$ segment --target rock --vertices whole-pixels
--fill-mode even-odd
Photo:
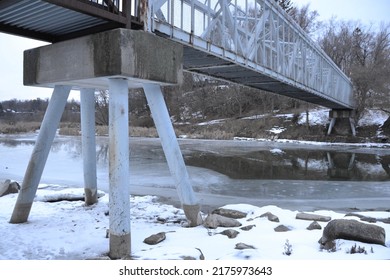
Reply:
[[[331,217],[327,216],[319,215],[315,214],[303,213],[301,212],[296,215],[296,219],[307,220],[317,221],[324,222],[329,222],[331,219]]]
[[[267,212],[263,214],[260,217],[260,218],[265,217],[267,217],[269,221],[275,222],[279,222],[279,218],[275,215],[270,212]]]
[[[256,227],[256,225],[249,225],[247,226],[241,227],[240,229],[244,231],[248,231],[252,229],[254,227]]]
[[[379,244],[385,246],[385,232],[384,228],[376,225],[363,223],[355,220],[341,219],[337,219],[329,222],[327,226],[324,229],[323,234],[319,242],[319,243],[323,245],[334,240],[338,239],[342,239],[358,241],[362,242],[367,243]]]
[[[313,221],[307,228],[307,230],[321,230],[322,228],[320,224],[316,221]]]
[[[165,232],[159,232],[161,233],[154,234],[144,239],[144,243],[145,243],[149,245],[155,245],[165,240],[166,239],[166,235]]]
[[[382,218],[380,219],[376,219],[380,222],[384,222],[382,223],[390,224],[390,218]]]
[[[236,237],[239,233],[239,232],[233,229],[229,229],[225,230],[221,232],[220,233],[220,234],[228,236],[228,238],[232,239]]]
[[[257,249],[254,246],[243,243],[238,243],[235,245],[235,249],[239,250],[252,249]]]
[[[235,219],[226,217],[216,214],[211,214],[207,216],[205,220],[204,225],[206,228],[210,228],[214,229],[218,227],[238,227],[242,225],[240,222]]]
[[[325,250],[329,252],[336,252],[337,250],[336,242],[332,241],[330,241],[324,244],[321,244],[320,247],[321,250]]]
[[[217,214],[226,217],[230,218],[237,219],[245,218],[247,215],[248,214],[237,210],[226,209],[224,208],[218,208],[220,209],[216,209],[211,213],[213,214]]]
[[[372,223],[381,222],[388,224],[390,224],[390,218],[378,218],[370,217],[355,213],[348,213],[344,216],[346,217],[350,216],[354,216],[360,218],[361,221],[364,221]]]
[[[0,183],[0,197],[13,193],[18,193],[19,189],[20,189],[20,185],[16,182],[11,182],[8,178],[4,183]]]
[[[288,227],[283,225],[280,225],[275,228],[274,229],[275,232],[286,232],[292,230]]]

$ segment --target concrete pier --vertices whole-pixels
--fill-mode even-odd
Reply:
[[[31,86],[52,87],[63,86],[76,89],[81,89],[82,98],[83,134],[83,142],[93,146],[91,124],[87,124],[93,108],[90,89],[109,89],[110,93],[109,100],[109,135],[110,229],[110,257],[116,259],[128,257],[131,253],[129,169],[128,108],[128,89],[145,87],[149,101],[153,104],[158,101],[158,106],[152,106],[153,114],[161,114],[163,120],[158,116],[153,116],[160,134],[169,166],[177,184],[178,193],[190,225],[194,226],[198,225],[199,207],[196,201],[181,154],[172,126],[163,97],[160,86],[179,84],[182,80],[182,65],[183,47],[176,43],[146,32],[126,29],[117,29],[25,51],[24,56],[24,84]],[[95,193],[94,173],[96,162],[93,158],[84,159],[86,192]],[[93,151],[82,145],[86,157],[93,157]],[[23,222],[27,220],[28,213],[26,212],[23,219],[14,219],[13,222]],[[35,181],[39,181],[40,175],[33,170]],[[43,170],[45,162],[39,159],[39,163]],[[22,205],[18,202],[14,209],[19,209]],[[36,189],[30,193],[30,198],[35,195]],[[94,201],[94,196],[90,195],[90,200]]]
[[[182,65],[183,47],[176,43],[146,32],[126,29],[114,29],[114,30],[78,38],[25,51],[24,56],[24,84],[30,86],[36,86],[53,87],[58,84],[67,85],[83,88],[108,89],[108,78],[126,78],[130,88],[141,88],[143,83],[151,83],[161,85],[170,85],[182,83]]]

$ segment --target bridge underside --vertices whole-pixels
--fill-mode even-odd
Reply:
[[[56,42],[104,31],[122,27],[131,27],[137,29],[141,26],[135,17],[131,17],[131,10],[130,1],[123,1],[121,10],[113,0],[95,1],[87,0],[0,0],[0,32],[6,33],[49,42]]]
[[[274,93],[315,104],[329,108],[338,109],[346,109],[346,107],[337,102],[330,99],[325,99],[319,96],[314,93],[303,90],[295,86],[284,83],[248,67],[231,62],[222,58],[196,49],[192,47],[184,46],[183,53],[183,67],[185,71],[194,72],[219,79],[250,87],[255,88]]]

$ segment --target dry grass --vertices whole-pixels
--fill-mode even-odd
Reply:
[[[40,122],[18,122],[14,123],[0,123],[0,134],[17,134],[31,132],[38,130],[40,127]]]
[[[155,128],[137,127],[129,127],[129,135],[133,137],[156,137],[158,136],[157,132]],[[60,135],[75,135],[73,136],[81,135],[81,130],[79,126],[77,126],[70,124],[62,124],[60,129],[59,132]],[[98,127],[97,125],[95,130],[97,136],[107,136],[108,134],[108,126],[100,125]]]
[[[130,136],[135,137],[148,137],[153,138],[158,137],[158,134],[156,129],[155,128],[137,127],[131,127],[130,126],[129,131]]]

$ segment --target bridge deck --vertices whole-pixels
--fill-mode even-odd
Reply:
[[[0,0],[0,32],[3,32],[35,39],[51,42],[59,41],[121,27],[127,27],[133,24],[133,27],[140,26],[135,17],[127,17],[127,14],[131,15],[131,8],[130,1],[122,1],[122,5],[116,0]]]
[[[239,84],[275,93],[289,97],[305,101],[311,103],[334,109],[345,109],[346,107],[331,99],[327,99],[293,86],[289,85],[269,76],[262,74],[254,69],[228,61],[220,57],[189,47],[184,47],[183,58],[183,66],[186,71],[194,72]]]

